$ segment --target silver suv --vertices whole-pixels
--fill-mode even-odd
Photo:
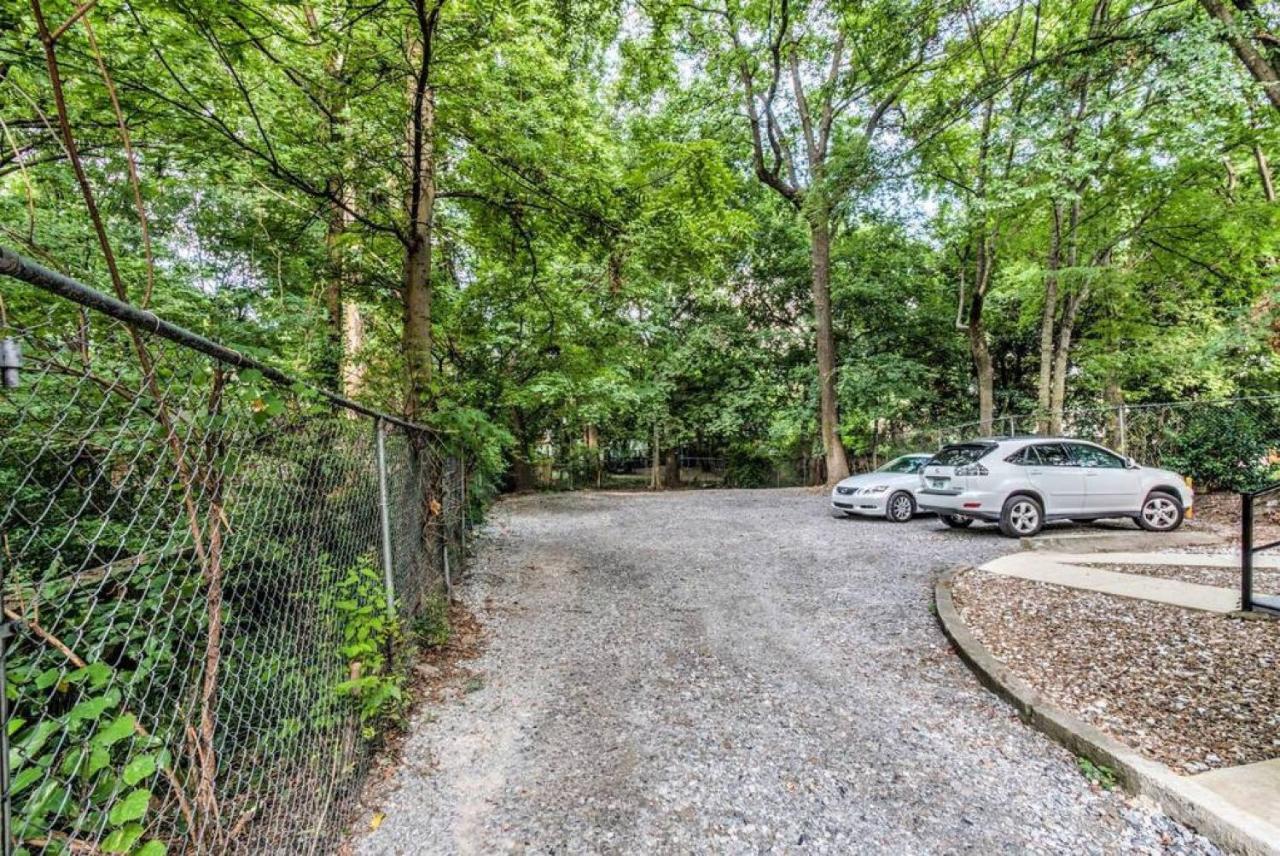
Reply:
[[[997,437],[944,446],[923,468],[917,500],[920,511],[936,512],[946,525],[959,528],[971,525],[975,519],[998,522],[1002,533],[1013,538],[1035,535],[1046,521],[1064,519],[1083,521],[1111,518],[1131,518],[1145,530],[1170,531],[1178,528],[1192,508],[1194,493],[1182,477],[1170,471],[1140,466],[1135,461],[1096,444],[1068,438],[1044,437]]]

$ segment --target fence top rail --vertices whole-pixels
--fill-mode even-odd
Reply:
[[[172,341],[180,345],[205,354],[221,362],[240,368],[258,370],[266,379],[283,386],[303,385],[337,406],[412,430],[437,433],[432,429],[353,401],[337,393],[293,377],[283,371],[163,319],[151,312],[134,306],[41,265],[0,244],[0,273],[116,319],[128,325]]]
[[[1280,492],[1280,481],[1252,491],[1242,491],[1240,495],[1251,501],[1266,496]]]

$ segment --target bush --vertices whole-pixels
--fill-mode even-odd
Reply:
[[[740,488],[756,488],[773,486],[775,480],[775,470],[773,462],[767,457],[753,450],[747,449],[732,449],[728,456],[724,477],[724,486]]]
[[[1198,489],[1243,491],[1255,489],[1266,483],[1272,474],[1272,468],[1268,461],[1269,452],[1280,445],[1280,439],[1273,430],[1253,413],[1245,409],[1224,407],[1199,409],[1190,418],[1183,430],[1171,437],[1172,448],[1164,460],[1164,465],[1194,479]]]

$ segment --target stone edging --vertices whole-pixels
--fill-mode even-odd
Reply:
[[[951,588],[955,576],[970,568],[963,566],[942,573],[936,582],[934,593],[937,617],[946,636],[982,684],[1013,706],[1023,720],[1076,754],[1113,770],[1127,791],[1152,798],[1167,815],[1197,830],[1223,849],[1256,856],[1280,856],[1280,829],[1240,809],[1192,779],[1175,773],[1168,766],[1143,757],[1093,726],[1064,711],[1037,692],[1002,663],[995,659],[967,628],[953,602]]]

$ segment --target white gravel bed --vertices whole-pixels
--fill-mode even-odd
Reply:
[[[1280,757],[1280,621],[1243,619],[970,570],[957,578],[953,593],[962,618],[988,650],[1030,684],[1058,704],[1144,754],[1187,774]]]
[[[656,495],[589,493],[529,496],[499,503],[465,592],[489,640],[482,656],[468,664],[479,675],[474,690],[443,706],[422,706],[403,748],[403,763],[376,807],[386,817],[372,833],[366,817],[353,847],[365,854],[536,852],[543,853],[1214,853],[1212,846],[1143,802],[1089,785],[1068,753],[1019,721],[1011,709],[981,688],[944,640],[930,611],[933,575],[946,566],[985,561],[1017,546],[986,527],[951,532],[930,518],[899,526],[885,521],[832,519],[825,495],[788,490],[683,492]]]

